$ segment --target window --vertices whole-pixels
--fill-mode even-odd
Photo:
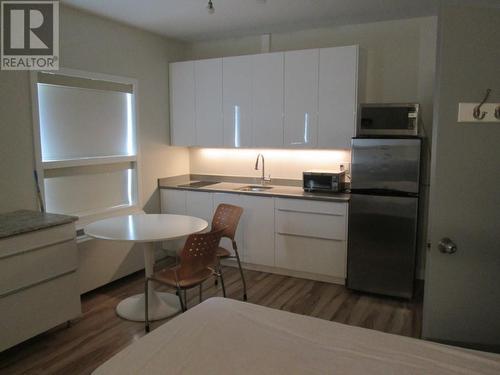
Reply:
[[[95,218],[138,208],[138,159],[135,111],[136,81],[124,78],[112,77],[74,71],[63,70],[57,74],[39,72],[34,74],[35,124],[35,143],[41,187],[47,212],[61,213],[79,216],[83,224]]]

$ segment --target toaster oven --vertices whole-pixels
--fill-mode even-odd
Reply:
[[[334,193],[343,192],[346,188],[346,172],[344,171],[313,170],[303,172],[303,187],[304,191],[309,192],[327,192]]]

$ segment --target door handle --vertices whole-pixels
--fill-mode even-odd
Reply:
[[[447,238],[444,238],[439,241],[438,246],[439,251],[444,254],[453,254],[457,251],[457,247],[456,245],[451,239]]]

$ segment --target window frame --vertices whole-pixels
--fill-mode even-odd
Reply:
[[[78,213],[74,214],[80,218],[76,223],[77,230],[94,221],[110,217],[137,213],[142,212],[142,193],[141,160],[138,102],[139,93],[138,88],[138,80],[131,78],[111,75],[91,72],[61,67],[57,72],[43,71],[31,71],[30,76],[33,135],[33,142],[35,169],[37,171],[42,199],[46,202],[45,191],[45,171],[48,170],[77,167],[104,165],[109,165],[127,162],[132,163],[135,174],[135,186],[136,192],[133,203],[106,208],[101,210],[87,211],[80,214]],[[91,157],[63,160],[43,161],[42,155],[38,95],[38,73],[53,73],[73,77],[132,85],[132,102],[133,134],[135,142],[135,155],[124,155],[97,157]]]

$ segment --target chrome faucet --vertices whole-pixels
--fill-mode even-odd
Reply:
[[[263,159],[262,160],[262,171],[261,184],[263,185],[267,182],[271,181],[271,179],[270,175],[268,176],[265,175],[265,162],[264,155],[260,153],[257,156],[255,164],[255,170],[258,170],[259,168],[259,158]]]

